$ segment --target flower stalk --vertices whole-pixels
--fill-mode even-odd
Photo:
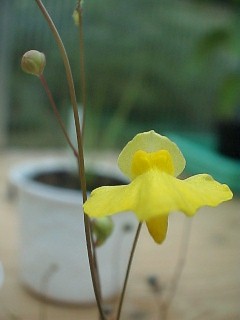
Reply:
[[[58,121],[63,133],[68,144],[72,150],[76,158],[78,158],[78,152],[71,141],[68,134],[67,130],[59,112],[56,105],[53,97],[46,80],[43,74],[39,76],[39,78],[45,90],[51,105],[54,113],[56,117],[57,121]]]
[[[87,97],[86,90],[86,85],[85,66],[85,62],[84,51],[85,53],[84,46],[84,40],[83,23],[82,12],[83,14],[82,2],[80,1],[77,5],[76,10],[78,17],[79,40],[80,50],[80,75],[81,87],[82,99],[83,113],[82,118],[83,116],[82,127],[82,137],[84,137],[85,128],[86,110],[86,95]]]
[[[125,277],[123,287],[121,293],[117,311],[116,320],[120,320],[122,308],[123,303],[127,286],[128,281],[134,255],[137,244],[139,237],[142,225],[142,223],[140,222],[137,229],[133,243],[129,259],[128,263]]]
[[[182,273],[185,265],[188,251],[190,234],[191,232],[191,220],[185,222],[182,235],[182,240],[181,238],[177,263],[175,267],[173,275],[171,280],[170,283],[168,296],[161,306],[161,319],[163,320],[167,320],[169,310],[176,293]]]
[[[68,57],[63,43],[54,23],[51,18],[41,0],[35,0],[47,23],[54,37],[60,51],[65,68],[69,90],[71,102],[73,109],[74,118],[77,138],[78,152],[78,156],[77,158],[81,189],[82,191],[83,203],[85,203],[87,199],[87,192],[84,159],[83,142],[80,122],[74,83],[70,65]],[[96,271],[96,265],[95,258],[92,239],[91,226],[91,222],[89,217],[84,213],[84,221],[88,255],[91,274],[96,301],[99,313],[101,320],[105,320],[104,312],[102,306],[101,301],[101,297],[99,285],[98,274]]]

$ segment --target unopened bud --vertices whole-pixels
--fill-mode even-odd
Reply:
[[[98,246],[102,245],[110,236],[112,234],[114,227],[114,225],[112,219],[109,217],[101,217],[103,218],[94,219],[92,223],[94,236],[95,236],[95,245]]]
[[[44,54],[38,51],[34,50],[30,50],[23,55],[21,62],[21,66],[23,71],[34,75],[39,76],[43,73],[46,63],[46,59]]]
[[[77,27],[79,24],[79,15],[78,10],[74,10],[72,17],[75,24]]]

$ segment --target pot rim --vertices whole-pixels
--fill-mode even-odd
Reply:
[[[10,172],[9,179],[11,186],[15,187],[17,191],[23,192],[47,199],[52,199],[66,203],[67,202],[71,203],[82,204],[82,192],[78,190],[71,189],[53,186],[49,185],[33,180],[33,177],[44,172],[45,173],[58,170],[66,170],[74,172],[74,168],[69,161],[66,161],[58,159],[47,159],[45,160],[31,161],[20,164],[14,167]],[[124,182],[127,182],[126,178],[119,173],[112,167],[107,165],[100,161],[90,163],[92,164],[86,167],[86,171],[92,171],[98,173],[99,175],[103,175],[120,179]]]

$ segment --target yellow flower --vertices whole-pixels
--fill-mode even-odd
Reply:
[[[184,180],[180,180],[176,178],[183,170],[185,166],[185,160],[177,145],[166,137],[160,135],[153,131],[149,131],[135,136],[125,147],[119,155],[118,164],[120,169],[131,181],[128,185],[116,186],[106,186],[95,189],[91,194],[89,199],[84,203],[84,212],[91,217],[101,217],[125,211],[133,211],[139,220],[146,223],[149,231],[154,240],[159,244],[165,239],[168,226],[168,215],[173,211],[179,210],[183,212],[188,216],[194,215],[199,208],[203,206],[216,206],[220,203],[231,199],[233,195],[231,191],[227,185],[218,183],[210,176],[206,174],[202,174],[196,175]]]

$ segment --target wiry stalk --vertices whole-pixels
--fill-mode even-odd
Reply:
[[[176,293],[181,276],[186,262],[186,260],[188,249],[189,240],[191,228],[191,220],[186,222],[184,226],[181,242],[181,245],[179,250],[179,254],[177,262],[170,284],[168,296],[164,302],[162,303],[161,310],[161,320],[165,320],[167,319],[169,310]]]
[[[139,237],[142,225],[142,223],[140,222],[137,229],[133,243],[129,259],[127,267],[126,273],[122,290],[120,297],[120,300],[118,306],[116,320],[120,320],[122,308],[123,302],[125,295],[126,289],[132,263],[136,247]]]
[[[39,76],[39,78],[45,90],[51,105],[54,113],[57,119],[62,130],[66,140],[68,144],[72,150],[77,159],[78,157],[78,153],[71,141],[70,139],[64,123],[63,122],[55,103],[54,99],[50,90],[48,86],[47,82],[43,74]]]
[[[83,10],[80,3],[78,3],[76,10],[77,10],[79,23],[78,25],[79,33],[80,56],[80,75],[81,85],[82,101],[83,111],[82,132],[82,137],[84,137],[85,126],[86,112],[86,82],[85,69],[84,44],[83,27],[82,10]]]
[[[74,84],[70,65],[69,61],[64,45],[58,32],[51,18],[43,4],[40,0],[35,0],[39,8],[47,22],[50,29],[55,39],[62,57],[65,68],[69,90],[71,102],[73,109],[74,118],[77,138],[78,152],[78,165],[79,175],[82,192],[83,200],[83,204],[87,199],[87,193],[85,172],[84,157],[82,136],[77,103]],[[93,285],[94,291],[99,312],[101,320],[105,320],[104,312],[102,308],[100,296],[96,271],[92,248],[91,233],[91,223],[89,217],[84,213],[84,219],[86,238],[88,255],[89,263]]]

